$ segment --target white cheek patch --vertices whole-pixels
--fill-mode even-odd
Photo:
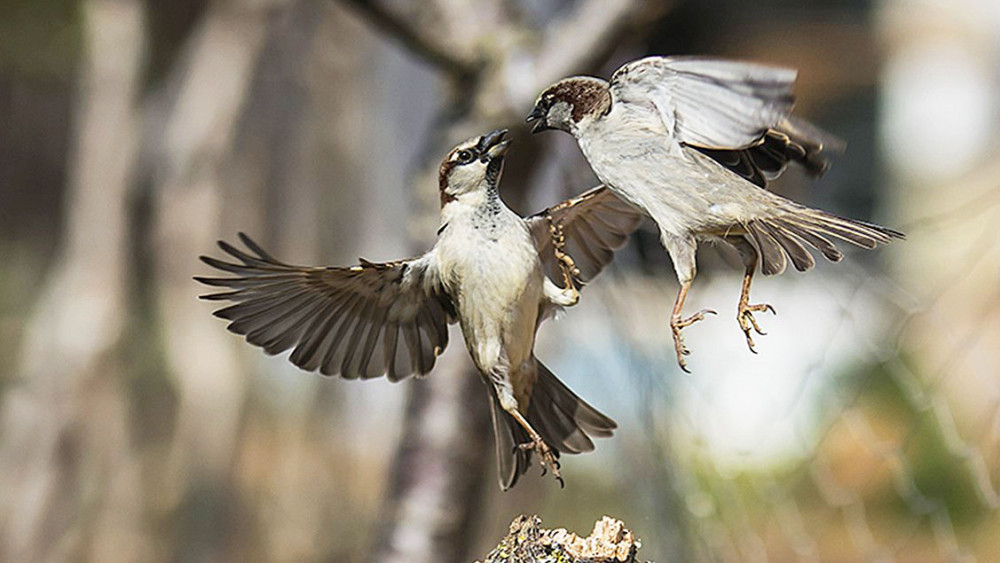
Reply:
[[[471,163],[463,165],[456,165],[452,170],[449,176],[449,191],[456,194],[465,193],[479,186],[480,183],[485,180],[486,174],[486,165],[477,160]]]

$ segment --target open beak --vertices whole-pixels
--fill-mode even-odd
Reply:
[[[497,129],[483,136],[478,143],[478,147],[483,160],[490,160],[504,156],[509,148],[511,141],[504,139],[509,130],[503,129]]]
[[[526,118],[526,123],[530,123],[535,122],[535,123],[531,131],[533,133],[538,133],[549,129],[545,119],[547,111],[537,104],[528,115]]]
[[[508,150],[511,143],[511,140],[505,140],[498,143],[489,149],[486,153],[490,159],[494,159],[499,158],[504,156]]]

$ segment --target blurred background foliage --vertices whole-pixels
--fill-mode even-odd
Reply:
[[[649,560],[992,560],[1000,545],[1000,237],[1000,12],[992,0],[673,1],[499,0],[370,1],[352,0],[4,0],[0,6],[0,556],[8,561],[83,560],[468,561],[484,555],[518,513],[539,513],[547,524],[584,532],[604,513],[620,518],[644,540],[642,555]],[[733,320],[741,272],[713,249],[703,249],[690,310],[708,306],[723,313],[687,332],[693,376],[676,370],[666,320],[676,283],[653,229],[639,231],[610,270],[587,287],[582,303],[540,330],[538,355],[581,395],[620,422],[619,432],[591,454],[564,458],[565,490],[531,473],[510,493],[496,490],[482,385],[469,371],[459,336],[428,379],[398,384],[326,380],[259,352],[228,333],[197,295],[198,255],[213,252],[213,241],[243,229],[290,262],[340,264],[397,258],[427,249],[438,222],[433,170],[452,142],[494,127],[512,127],[515,143],[501,190],[511,207],[528,214],[596,183],[568,135],[529,136],[521,123],[541,85],[581,71],[606,76],[623,62],[648,54],[716,54],[800,68],[797,112],[846,140],[847,149],[819,182],[791,170],[774,189],[802,202],[904,230],[909,239],[872,253],[850,253],[843,263],[757,282],[756,299],[775,304],[752,356]],[[426,452],[428,411],[452,427],[434,430],[446,447]]]

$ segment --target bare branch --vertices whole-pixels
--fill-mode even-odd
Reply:
[[[389,37],[429,63],[447,73],[451,78],[462,81],[470,79],[476,75],[478,67],[474,58],[469,53],[460,53],[455,49],[440,40],[441,34],[430,29],[423,28],[416,21],[406,20],[377,0],[341,0],[342,3],[355,9]]]
[[[546,35],[538,51],[531,88],[533,95],[553,82],[573,73],[584,71],[605,56],[609,48],[617,45],[622,37],[643,23],[655,21],[667,11],[672,2],[668,0],[582,0],[574,11],[556,24]],[[529,102],[534,100],[515,100],[519,103]]]
[[[525,48],[531,57],[524,57],[524,51],[495,53],[495,58],[506,60],[488,68],[479,82],[489,85],[478,90],[474,105],[478,112],[502,120],[519,120],[541,90],[559,79],[590,70],[608,58],[612,51],[629,35],[640,37],[646,28],[660,19],[672,4],[669,0],[581,0],[571,12],[546,29],[535,46]],[[522,66],[525,58],[530,59],[528,72],[519,72],[522,79],[512,81],[505,70],[506,65]]]

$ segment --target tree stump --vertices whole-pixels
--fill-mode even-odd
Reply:
[[[635,556],[642,545],[632,532],[619,520],[605,516],[596,523],[590,536],[583,538],[562,528],[551,530],[541,528],[541,519],[537,516],[520,515],[512,521],[508,533],[482,563],[639,563]]]

